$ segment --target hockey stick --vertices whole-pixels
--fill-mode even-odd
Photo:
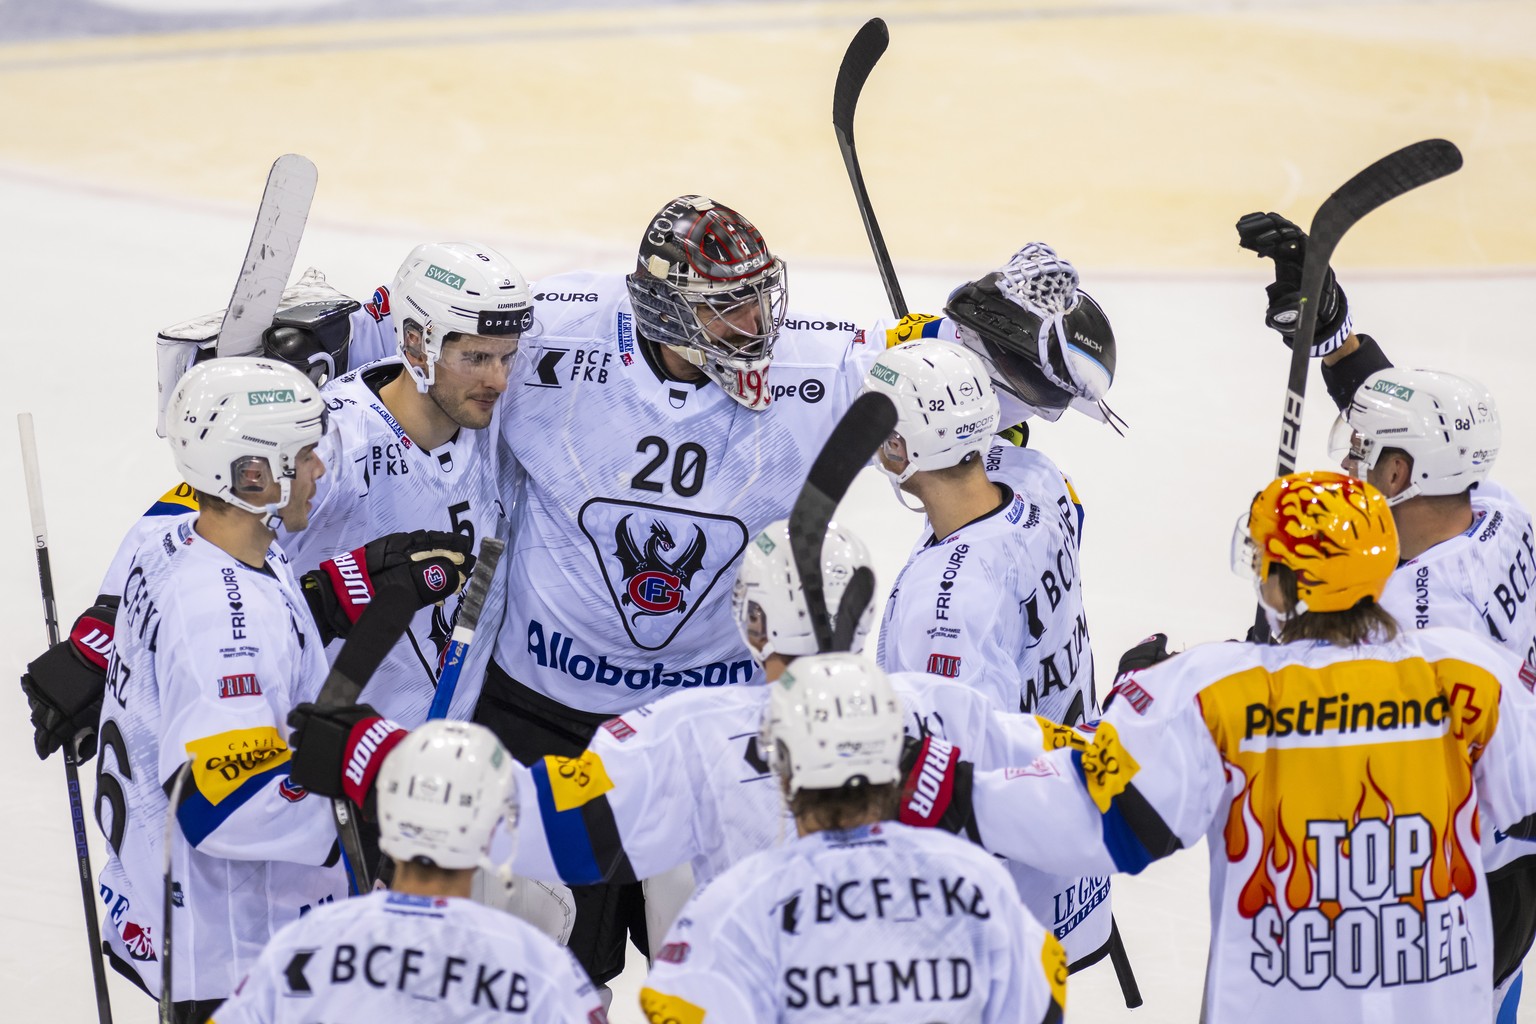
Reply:
[[[858,474],[892,432],[898,419],[894,404],[884,395],[868,393],[859,396],[837,423],[814,462],[788,518],[789,541],[820,652],[846,650],[863,608],[851,605],[850,594],[857,584],[866,604],[873,591],[873,575],[865,570],[868,581],[860,583],[857,571],[838,607],[838,622],[834,623],[826,605],[821,564],[825,533],[837,507]]]
[[[164,837],[163,860],[163,916],[160,943],[162,986],[159,1004],[159,1024],[174,1024],[174,1013],[172,960],[173,952],[173,933],[174,881],[172,875],[173,845],[176,832],[177,814],[185,783],[190,774],[193,762],[189,759],[178,768],[171,785]]]
[[[95,886],[85,828],[78,770],[79,754],[76,739],[62,746],[71,819],[97,1006],[99,1024],[111,1024],[112,1017],[102,952],[102,943],[95,908]],[[18,420],[23,463],[49,647],[59,644],[59,633],[33,420],[30,413],[19,413]]]
[[[245,257],[217,339],[218,356],[250,356],[260,354],[262,333],[271,325],[292,270],[317,183],[317,169],[311,161],[299,154],[286,154],[276,159],[269,173]]]
[[[1392,199],[1458,170],[1462,165],[1462,155],[1453,143],[1438,138],[1411,144],[1371,164],[1335,190],[1319,208],[1310,227],[1302,268],[1299,319],[1292,343],[1275,474],[1279,478],[1295,471],[1312,335],[1316,328],[1319,301],[1333,253],[1345,234],[1367,215]],[[1263,606],[1257,605],[1251,640],[1270,636]]]
[[[1367,215],[1392,199],[1456,171],[1462,166],[1462,155],[1454,144],[1442,139],[1431,139],[1409,145],[1373,163],[1343,184],[1321,205],[1313,219],[1306,246],[1302,272],[1299,319],[1292,348],[1275,474],[1284,477],[1295,469],[1310,344],[1316,325],[1319,299],[1333,253],[1343,236]]]
[[[349,705],[355,703],[366,684],[409,626],[415,611],[409,602],[389,600],[387,594],[380,594],[358,619],[332,666],[315,702],[322,705]],[[372,885],[363,848],[359,824],[349,799],[339,797],[332,800],[333,816],[356,894],[365,894]],[[482,604],[500,552],[494,551],[490,572],[482,571],[478,558],[466,591],[465,602],[470,601],[471,591],[478,590]],[[504,546],[499,539],[489,537],[481,542],[481,552]]]
[[[445,717],[451,704],[470,644],[473,640],[497,565],[505,549],[505,542],[495,537],[486,537],[481,543],[475,566],[460,605],[432,703],[427,716],[429,720]]]
[[[855,149],[853,123],[857,102],[867,78],[889,44],[889,35],[885,22],[877,17],[866,22],[850,43],[840,66],[834,89],[832,118],[834,129],[862,220],[893,312],[897,319],[905,317],[908,312],[886,245],[874,214]]]

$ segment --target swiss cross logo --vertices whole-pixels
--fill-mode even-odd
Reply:
[[[219,681],[219,698],[226,699],[249,696],[260,696],[263,692],[257,678],[254,674],[238,674],[221,677]]]
[[[962,662],[962,657],[935,653],[931,653],[927,663],[927,673],[949,678],[954,678],[958,676]]]
[[[627,740],[636,734],[636,730],[621,717],[615,717],[603,723],[602,728],[609,732],[620,742]]]

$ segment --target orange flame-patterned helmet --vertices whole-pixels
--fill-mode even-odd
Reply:
[[[1271,565],[1279,563],[1295,572],[1301,611],[1325,612],[1351,609],[1365,596],[1377,602],[1400,557],[1398,534],[1385,495],[1366,482],[1334,471],[1292,473],[1274,480],[1252,500],[1246,526],[1252,570],[1259,580],[1267,580]]]

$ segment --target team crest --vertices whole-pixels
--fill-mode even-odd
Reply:
[[[740,521],[730,517],[685,512],[662,506],[611,499],[592,499],[583,506],[577,518],[599,561],[615,607],[633,644],[645,650],[657,650],[669,643],[745,547],[748,532]]]

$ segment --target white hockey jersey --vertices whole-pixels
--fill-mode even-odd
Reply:
[[[1151,861],[1206,839],[1210,856],[1212,933],[1204,1005],[1210,1023],[1313,1020],[1487,1020],[1491,1017],[1492,941],[1487,887],[1477,842],[1478,829],[1509,826],[1536,812],[1536,676],[1506,652],[1461,631],[1431,628],[1384,643],[1344,649],[1307,641],[1275,647],[1235,643],[1206,644],[1122,679],[1089,747],[1046,754],[1026,766],[976,774],[974,796],[978,826],[989,849],[1043,867],[1139,872]]]
[[[886,671],[926,671],[984,691],[1002,709],[1026,712],[1074,725],[1097,716],[1091,652],[1080,571],[1081,509],[1069,482],[1044,454],[999,441],[986,454],[987,477],[1013,491],[1013,500],[938,541],[927,530],[891,588],[880,630],[877,660]]]
[[[1536,669],[1536,536],[1530,512],[1507,489],[1486,481],[1471,492],[1475,523],[1464,533],[1440,543],[1398,567],[1389,580],[1381,602],[1405,630],[1450,626],[1489,636]]]
[[[295,534],[279,529],[278,540],[298,573],[310,571],[323,561],[390,533],[429,529],[467,534],[473,542],[501,533],[507,514],[500,487],[513,471],[504,465],[496,412],[488,429],[459,431],[456,436],[428,453],[412,441],[385,406],[377,391],[404,371],[401,361],[390,357],[329,382],[322,391],[329,410],[329,429],[318,450],[327,470],[318,485],[307,528]],[[403,638],[386,657],[358,699],[411,729],[425,721],[434,696],[439,664],[463,595],[463,589],[441,605],[419,611]],[[447,717],[466,719],[471,717],[483,675],[461,674]],[[339,640],[331,645],[332,659],[342,646]]]
[[[1486,480],[1471,493],[1475,522],[1466,532],[1444,541],[1399,566],[1389,579],[1380,603],[1405,630],[1445,626],[1483,635],[1504,646],[1536,672],[1536,599],[1532,599],[1532,588],[1536,586],[1536,551],[1531,514],[1510,492]],[[1523,857],[1536,856],[1536,843],[1512,839],[1495,829],[1486,829],[1482,838],[1485,868],[1491,871]]]
[[[795,835],[795,827],[757,741],[769,690],[766,686],[690,691],[625,713],[604,723],[581,758],[546,757],[519,773],[519,802],[526,810],[518,824],[515,871],[527,877],[576,884],[651,877],[688,862],[701,886],[753,853],[780,845]],[[959,746],[962,756],[982,770],[1027,762],[1060,741],[1058,726],[1043,735],[1039,718],[998,711],[982,693],[938,677],[919,673],[896,673],[890,679],[905,704],[908,736],[933,735]],[[1051,926],[1073,963],[1097,953],[1109,936],[1108,877],[1083,879],[1046,874],[1009,863],[1021,898],[1035,917]]]
[[[1061,1021],[1065,1009],[1067,965],[1061,946],[1020,906],[1008,876],[988,854],[948,833],[885,822],[848,831],[815,833],[743,860],[692,898],[670,930],[640,997],[646,1020],[701,1023],[876,1020],[893,1024],[939,1020],[1036,1024]]]
[[[169,805],[166,786],[189,757],[193,765],[178,808],[172,860],[175,924],[174,993],[179,1000],[227,997],[274,931],[310,907],[347,894],[329,803],[289,783],[286,715],[294,704],[315,698],[328,671],[321,644],[282,552],[274,544],[263,568],[246,565],[200,537],[185,519],[142,545],[127,572],[101,719],[96,809],[110,851],[99,882],[107,916],[102,930],[117,956],[134,968],[152,994],[160,990],[164,838]]]
[[[682,688],[761,682],[761,677],[729,615],[730,580],[747,540],[771,521],[786,516],[821,445],[862,384],[862,374],[877,353],[853,324],[789,315],[782,325],[768,384],[774,400],[766,411],[749,411],[708,380],[693,385],[663,379],[640,343],[623,275],[579,272],[540,281],[537,310],[542,333],[522,343],[502,425],[503,436],[527,475],[526,496],[514,514],[514,541],[506,560],[506,614],[494,646],[496,662],[510,677],[570,708],[617,714]]]
[[[416,1024],[489,1024],[511,1020],[557,1024],[604,1024],[602,999],[570,953],[520,919],[466,899],[377,892],[315,911],[275,935],[235,994],[215,1011],[211,1024],[309,1024],[316,1021],[398,1021]]]

